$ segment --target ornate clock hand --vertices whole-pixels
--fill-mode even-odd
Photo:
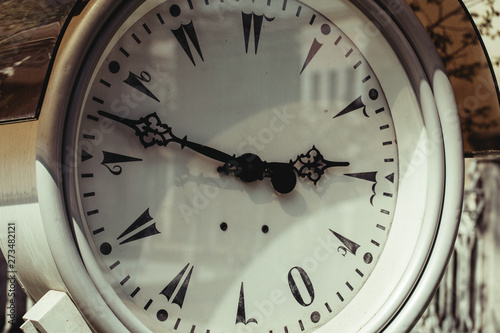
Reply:
[[[268,164],[260,159],[257,155],[248,153],[242,155],[237,158],[233,155],[227,154],[216,149],[193,142],[187,140],[187,135],[182,139],[175,136],[172,132],[172,128],[165,124],[163,124],[156,113],[149,114],[137,120],[125,118],[103,111],[98,111],[98,114],[123,124],[135,130],[136,134],[145,148],[155,145],[164,146],[171,142],[179,143],[182,148],[187,147],[209,158],[225,163],[224,166],[217,169],[219,173],[232,174],[237,177],[246,182],[252,182],[258,180],[262,180]],[[293,175],[293,180],[295,183],[295,175]]]
[[[290,161],[290,164],[293,165],[294,169],[298,176],[302,178],[306,178],[313,182],[316,185],[319,180],[324,173],[326,169],[333,167],[343,167],[351,165],[349,162],[335,162],[324,159],[323,155],[319,151],[314,145],[308,152],[304,154],[298,155],[295,161]],[[298,164],[302,164],[301,166],[297,167]]]
[[[227,163],[223,166],[218,168],[218,171],[226,174],[233,173],[245,181],[249,182],[257,180],[261,180],[265,177],[270,177],[272,185],[277,192],[284,194],[291,192],[294,188],[296,184],[296,177],[307,178],[316,185],[327,168],[342,166],[349,166],[350,162],[335,162],[326,160],[316,147],[314,146],[304,154],[298,155],[294,161],[290,160],[288,163],[276,162],[269,163],[260,159],[256,154],[245,154]]]
[[[98,114],[123,124],[135,130],[136,134],[145,148],[155,145],[166,146],[168,143],[173,142],[180,144],[182,149],[187,147],[205,156],[223,163],[229,163],[235,160],[235,156],[227,154],[216,149],[193,142],[187,140],[187,136],[181,139],[175,136],[172,132],[172,128],[165,124],[163,124],[156,113],[152,113],[140,118],[139,120],[133,120],[114,115],[104,111],[98,111]]]

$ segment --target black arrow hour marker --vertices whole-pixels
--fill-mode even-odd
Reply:
[[[394,183],[394,173],[392,173],[387,176],[385,178],[392,183]]]
[[[360,245],[343,236],[336,232],[330,229],[330,231],[345,245],[344,250],[353,254],[354,255],[356,255],[356,253]]]
[[[93,158],[93,156],[84,150],[82,148],[81,155],[81,162],[84,162],[92,158]]]
[[[376,177],[377,173],[376,171],[374,172],[369,172],[355,173],[345,174],[343,175],[347,176],[367,181],[375,183],[372,186],[372,191],[373,195],[370,198],[370,203],[373,207],[373,202],[375,195],[376,197],[376,191],[375,191],[377,184],[377,182]]]
[[[140,75],[135,74],[129,71],[129,75],[128,78],[123,81],[125,83],[131,87],[139,91],[158,102],[160,102],[158,98],[144,85],[144,82],[148,83],[149,82],[150,82],[152,78],[150,74],[148,72],[144,71],[141,72]]]
[[[349,113],[357,110],[362,109],[363,113],[365,117],[369,117],[366,112],[366,106],[362,101],[361,97],[360,95],[357,99],[352,102],[346,107],[336,115],[332,118],[336,118],[338,117]]]
[[[174,294],[186,272],[190,264],[188,263],[168,284],[160,293],[166,297],[169,302],[173,295],[174,297],[171,303],[179,305],[180,308],[182,308],[183,304],[186,294],[190,281],[191,276],[194,268],[194,266],[190,269],[186,276],[184,281],[179,289],[175,295]]]
[[[376,178],[377,172],[365,172],[361,173],[355,173],[343,174],[346,176],[352,177],[368,181],[372,182],[376,182]]]
[[[118,154],[105,151],[103,151],[103,160],[100,164],[104,166],[114,175],[120,175],[122,172],[122,167],[118,164],[138,161],[142,161],[142,159]],[[110,165],[114,165],[112,167],[108,166]],[[83,160],[83,156],[82,154],[82,158]]]
[[[155,235],[160,233],[156,227],[156,222],[143,229],[139,231],[135,232],[136,230],[145,225],[149,222],[153,220],[149,212],[149,208],[140,215],[117,239],[117,241],[128,235],[132,234],[131,236],[120,242],[120,245],[127,243],[147,237]],[[131,233],[136,232],[133,234]]]
[[[269,23],[275,19],[273,18],[269,18],[263,15],[258,15],[254,13],[249,13],[249,14],[242,12],[243,29],[244,31],[245,47],[246,53],[248,53],[250,36],[250,33],[252,25],[252,20],[254,24],[254,38],[255,54],[257,54],[258,46],[264,17]]]
[[[316,55],[323,45],[323,43],[320,43],[315,37],[310,47],[308,54],[300,72],[301,75],[303,72]],[[323,24],[320,29],[322,34],[326,36],[330,34],[331,33],[331,29],[330,25],[326,24]]]
[[[203,62],[204,60],[198,39],[194,26],[193,22],[186,24],[181,24],[181,26],[175,30],[171,30],[177,40],[186,54],[189,58],[191,60],[192,64],[196,66],[196,64],[189,45],[188,40],[189,39]]]
[[[247,324],[254,322],[252,323],[258,324],[257,320],[254,318],[249,318],[247,321],[246,316],[245,308],[244,291],[244,286],[243,281],[241,284],[238,305],[236,320],[236,324],[242,323],[245,325],[249,325]]]

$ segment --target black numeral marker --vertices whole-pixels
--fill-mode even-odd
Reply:
[[[120,245],[123,244],[140,239],[160,233],[156,227],[156,223],[151,224],[145,228],[141,230],[136,232],[135,231],[143,226],[153,220],[149,212],[149,208],[129,226],[117,239],[117,241],[128,235],[134,232],[131,236],[120,242]]]
[[[103,151],[103,160],[100,164],[104,166],[114,175],[120,175],[122,172],[122,167],[117,164],[122,163],[133,162],[138,161],[142,161],[142,159],[127,156],[113,153],[105,151]],[[110,163],[112,166],[111,168],[109,165]]]
[[[263,15],[258,15],[254,13],[246,13],[242,12],[243,30],[244,31],[245,47],[246,53],[248,53],[249,44],[251,27],[252,27],[252,20],[254,23],[254,38],[255,54],[257,54],[259,40],[264,17],[269,23],[275,19],[273,18],[269,18]]]
[[[174,295],[174,293],[179,285],[187,270],[190,264],[188,263],[168,284],[160,293],[166,297],[169,302],[173,295],[174,297],[172,301],[173,304],[177,304],[181,308],[182,308],[191,277],[194,267],[191,267],[184,281],[181,286],[177,291],[178,292]]]
[[[305,307],[310,305],[313,303],[315,296],[314,288],[310,279],[306,272],[300,267],[296,266],[291,269],[288,274],[288,283],[293,296],[299,304]],[[309,302],[304,301],[304,300],[296,283],[295,278],[293,272],[295,271],[299,274],[304,285],[308,293],[309,297]]]
[[[175,30],[171,30],[175,37],[176,38],[186,54],[194,65],[196,66],[190,47],[188,43],[188,37],[191,42],[195,48],[203,62],[204,61],[197,35],[196,34],[193,22],[186,24],[182,24],[179,28]]]
[[[302,73],[316,55],[323,45],[323,44],[319,42],[315,37],[310,47],[308,54],[300,72],[301,75]],[[331,28],[329,24],[323,24],[320,29],[322,34],[326,36],[330,34],[331,32]],[[315,15],[311,20],[310,25],[314,21]]]
[[[351,103],[336,115],[332,118],[336,118],[338,117],[349,113],[357,110],[362,109],[363,113],[365,117],[369,117],[366,112],[366,105],[362,102],[362,98],[360,95],[358,98]]]
[[[339,247],[338,250],[342,250],[343,252],[342,256],[346,256],[347,252],[349,252],[355,255],[360,245],[341,235],[334,231],[330,229],[331,232],[341,241],[344,246]]]
[[[365,117],[369,117],[366,111],[366,105],[362,100],[362,96],[360,96],[352,102],[345,108],[332,118],[335,118],[349,113],[357,110],[362,109],[363,113]],[[373,101],[377,100],[379,96],[379,92],[375,89],[370,89],[368,93],[368,95],[369,99]],[[370,78],[368,76],[368,78],[366,80]],[[362,81],[365,82],[367,81]]]
[[[301,75],[303,72],[309,64],[320,49],[323,45],[322,43],[318,42],[319,41],[315,38],[313,41],[308,53],[308,54],[300,72]]]
[[[360,173],[355,173],[345,174],[343,175],[347,176],[367,181],[375,183],[372,186],[372,191],[373,195],[370,198],[370,203],[373,207],[373,201],[376,195],[376,191],[375,190],[377,185],[377,181],[376,178],[377,172],[364,172]]]
[[[142,71],[139,76],[129,71],[129,75],[127,79],[123,81],[123,82],[127,84],[133,88],[143,93],[149,97],[159,102],[159,100],[144,84],[145,81],[147,83],[151,81],[151,76],[148,72]]]
[[[238,305],[236,320],[236,324],[242,323],[246,325],[253,322],[253,323],[258,324],[257,320],[254,318],[250,318],[246,321],[245,305],[244,294],[244,285],[242,281],[241,285],[239,298]]]
[[[365,172],[361,173],[357,173],[343,174],[346,176],[352,177],[368,181],[372,182],[376,182],[376,178],[377,172]]]

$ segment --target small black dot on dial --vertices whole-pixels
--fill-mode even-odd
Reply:
[[[326,24],[323,24],[321,27],[321,31],[323,34],[324,35],[329,35],[331,31],[331,29],[330,25]]]
[[[162,322],[167,320],[168,316],[168,314],[166,310],[162,309],[157,312],[157,319]]]
[[[100,247],[100,252],[104,255],[108,255],[112,252],[112,248],[110,244],[106,242],[104,243],[102,243]]]
[[[375,89],[371,89],[369,92],[369,96],[371,100],[375,100],[377,99],[379,95],[377,90]]]
[[[314,311],[311,315],[311,321],[314,323],[318,323],[320,321],[321,317],[320,313],[316,311]]]
[[[108,66],[109,71],[114,74],[118,73],[120,69],[120,64],[116,61],[111,61]]]
[[[269,227],[267,225],[263,225],[261,229],[263,233],[268,233],[269,231]]]
[[[223,231],[225,231],[229,228],[228,227],[227,223],[223,222],[220,224],[220,229]]]
[[[177,5],[172,5],[170,8],[170,14],[174,17],[178,17],[180,15],[181,11],[180,7]]]
[[[363,259],[366,264],[370,264],[373,260],[373,255],[370,253],[368,252],[364,254]]]

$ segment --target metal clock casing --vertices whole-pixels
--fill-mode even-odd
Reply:
[[[404,43],[404,39],[393,24],[388,25],[382,25],[382,33],[388,36],[390,45],[398,44],[397,53],[403,63],[407,65],[406,70],[415,89],[422,105],[423,115],[425,126],[421,125],[424,131],[418,134],[424,133],[422,137],[415,136],[411,137],[405,130],[405,125],[398,126],[404,123],[405,117],[394,116],[395,125],[398,136],[398,148],[406,144],[415,146],[402,152],[398,159],[408,163],[404,180],[400,186],[400,196],[395,215],[401,214],[405,218],[411,219],[410,207],[401,205],[401,201],[412,199],[413,209],[425,211],[425,214],[420,214],[416,220],[422,217],[424,222],[420,225],[413,225],[415,229],[411,233],[413,237],[408,237],[408,225],[394,225],[390,235],[398,233],[406,236],[402,242],[400,237],[390,237],[380,261],[379,265],[386,265],[401,274],[392,274],[390,281],[382,268],[377,267],[366,284],[348,306],[319,331],[331,329],[331,327],[345,327],[352,324],[354,317],[357,322],[366,323],[363,329],[367,331],[379,330],[386,325],[394,313],[411,293],[414,287],[414,283],[405,281],[405,279],[413,281],[421,274],[420,269],[428,259],[428,250],[435,241],[435,232],[439,238],[445,232],[444,248],[448,248],[454,233],[455,220],[459,211],[458,206],[459,190],[452,194],[453,199],[449,199],[449,187],[459,187],[460,171],[456,164],[460,157],[458,145],[459,141],[453,115],[453,103],[449,96],[449,91],[444,74],[425,73],[416,65],[417,59],[413,52],[419,53],[418,46],[415,42],[413,48]],[[91,282],[86,278],[84,283],[90,286],[95,283],[103,296],[107,305],[99,301],[94,303],[95,299],[89,300],[87,296],[82,293],[81,281],[75,281],[76,272],[84,272],[78,262],[74,260],[71,268],[58,265],[63,279],[68,287],[69,292],[77,304],[83,304],[82,311],[87,314],[90,322],[102,328],[108,325],[117,327],[115,319],[93,320],[94,315],[93,307],[100,304],[105,307],[110,306],[115,313],[128,311],[113,294],[111,290],[95,281]],[[46,177],[46,169],[43,165],[53,165],[54,157],[60,153],[48,151],[40,148],[40,159],[46,162],[39,164],[38,173],[39,189],[53,195],[40,196],[40,205],[47,207],[42,209],[42,217],[47,221],[55,212],[43,203],[52,196],[62,193],[54,187],[50,176]],[[453,138],[454,142],[450,142],[451,148],[447,147],[443,153],[438,115],[432,95],[430,85],[426,83],[426,75],[433,75],[433,88],[437,96],[436,100],[442,116],[444,136]],[[73,247],[71,237],[65,237],[66,241],[49,242],[56,264],[68,259],[58,258],[63,248],[69,249]],[[387,95],[388,100],[398,100],[397,87],[391,87],[392,82],[384,82],[384,77],[379,77],[382,86],[386,85],[384,91]],[[84,256],[91,257],[90,253],[86,255],[87,250],[80,225],[76,223],[73,230],[79,242],[80,250]],[[41,126],[55,126],[57,135],[48,139],[56,142],[60,140],[61,127],[47,118],[40,118]],[[382,12],[369,2],[359,6],[367,12],[376,13],[375,17],[388,19]],[[369,50],[365,51],[361,48],[375,72],[386,65],[377,63],[377,53],[370,58]],[[48,96],[47,105],[56,104],[67,105],[66,96]],[[377,313],[386,313],[373,319],[366,309],[364,304],[370,304],[369,308],[385,309]],[[139,325],[133,319],[118,315],[120,321],[124,321],[129,328]],[[71,231],[64,222],[64,214],[57,213],[58,217],[61,221],[61,225],[67,236],[71,236]],[[449,228],[445,231],[437,230],[436,224],[444,204],[445,212],[440,228]],[[435,58],[430,60],[422,59],[427,70],[434,70],[433,66],[437,63]],[[421,179],[426,179],[428,193],[419,192],[414,190],[421,187]],[[379,295],[373,295],[373,290],[378,289],[382,286],[392,286],[393,284],[398,286],[394,289],[390,288],[383,289]],[[353,41],[364,35],[355,30],[350,37]],[[69,77],[56,77],[53,79],[63,85]],[[46,140],[45,134],[41,134],[39,146],[48,147],[41,141]],[[92,263],[86,262],[87,270],[97,269]],[[431,265],[428,274],[432,275],[439,271],[439,267],[433,270]],[[402,325],[410,325],[412,320],[409,315]],[[321,12],[321,4],[308,4]],[[101,21],[99,17],[88,14],[87,20],[94,19]],[[416,160],[412,154],[423,152],[423,156]],[[412,304],[411,300],[416,298],[419,303],[418,297],[411,298],[407,306],[403,310],[411,308]],[[94,3],[91,11],[99,11],[99,6]],[[50,225],[44,225],[50,239]],[[349,31],[348,22],[345,27],[340,26],[344,32]],[[422,251],[416,243],[427,244]],[[55,203],[61,205],[60,212],[64,212],[62,201]],[[441,263],[437,266],[442,266],[445,256],[440,256]],[[415,253],[409,245],[414,244]],[[407,246],[408,252],[400,250]],[[53,144],[53,148],[59,149],[57,144]],[[449,157],[454,162],[446,162]],[[418,235],[422,229],[424,235]],[[440,203],[443,196],[445,203]],[[413,201],[419,196],[421,200]],[[383,52],[383,48],[375,51]],[[63,256],[68,258],[66,251]],[[396,107],[391,105],[391,111]],[[430,295],[430,289],[425,293]],[[357,46],[364,44],[360,41]],[[77,53],[80,49],[72,50]],[[396,254],[401,260],[397,261]],[[365,21],[365,28],[369,24]],[[49,173],[54,175],[54,170]],[[60,100],[54,102],[54,98]],[[60,178],[56,174],[55,179]],[[52,216],[49,220],[55,220]],[[95,296],[98,300],[101,296]],[[392,90],[396,93],[391,95]],[[418,295],[422,298],[428,297]],[[60,112],[64,112],[64,107]],[[447,217],[448,213],[452,217]],[[408,260],[404,260],[405,255]],[[424,274],[424,279],[428,276]],[[452,200],[451,204],[448,200]],[[75,250],[71,250],[75,254]]]

